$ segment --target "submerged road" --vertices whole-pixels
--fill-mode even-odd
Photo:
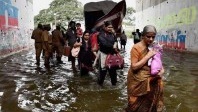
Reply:
[[[70,62],[67,61],[67,57],[63,57],[64,64],[56,65],[56,64],[49,69],[46,69],[43,64],[43,59],[39,68],[35,64],[35,60],[34,49],[29,51],[24,51],[20,53],[10,56],[0,60],[0,110],[3,112],[122,112],[127,104],[126,79],[127,74],[130,64],[130,51],[133,45],[133,41],[129,39],[126,47],[126,51],[121,51],[121,55],[125,58],[125,69],[117,71],[118,75],[118,82],[116,87],[111,86],[109,77],[106,78],[105,82],[103,87],[97,85],[97,71],[91,73],[87,76],[81,77],[78,72],[73,74]],[[164,100],[166,108],[165,112],[197,112],[198,110],[198,63],[198,54],[183,53],[175,51],[164,51],[163,56],[163,62],[166,71],[163,78],[165,83],[164,92]]]

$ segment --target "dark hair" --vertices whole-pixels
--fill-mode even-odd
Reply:
[[[56,27],[57,30],[60,30],[60,26],[58,24]]]
[[[46,25],[43,25],[45,31],[46,29],[48,32],[51,28],[50,24],[45,24]]]
[[[81,24],[80,23],[76,23],[76,26],[81,26]]]
[[[111,21],[105,21],[104,24],[105,28],[106,27],[113,24],[112,23]]]
[[[89,30],[85,30],[83,33],[83,38],[85,34],[88,33],[90,34],[90,31]]]
[[[43,29],[43,26],[40,22],[37,27],[41,29]]]
[[[70,21],[69,24],[70,27],[72,24],[76,24],[75,21]]]

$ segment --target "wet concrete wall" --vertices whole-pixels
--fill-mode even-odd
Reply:
[[[136,0],[136,11],[137,9],[136,16],[136,28],[140,29],[142,32],[142,30],[144,26],[149,24],[154,25],[157,27],[158,33],[156,40],[162,44],[164,44],[167,48],[171,48],[179,50],[186,51],[198,52],[198,1],[196,0]]]
[[[21,51],[21,50],[29,48],[33,43],[31,39],[30,38],[33,28],[34,24],[33,17],[33,1],[31,0],[0,0],[0,43],[1,41],[0,48],[0,58],[2,58],[11,54]]]

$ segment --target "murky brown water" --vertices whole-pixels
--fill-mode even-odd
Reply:
[[[129,57],[130,50],[133,44],[133,43],[130,39],[125,50],[128,52],[122,52],[122,54],[125,58],[125,69],[118,71],[118,85],[112,88],[109,78],[106,79],[103,87],[98,86],[96,82],[97,78],[97,73],[92,73],[88,76],[81,77],[78,73],[74,75],[71,69],[71,65],[64,56],[64,60],[65,64],[57,65],[50,68],[50,70],[45,69],[42,61],[40,68],[36,67],[35,63],[35,59],[34,50],[29,51],[25,51],[21,53],[10,56],[1,60],[0,61],[0,110],[3,112],[24,112],[28,111],[37,112],[122,112],[127,104],[126,81],[126,77],[130,63]],[[198,95],[197,97],[198,89],[198,54],[180,53],[173,51],[166,51],[164,54],[164,64],[166,71],[164,79],[165,81],[165,92],[164,96],[166,108],[166,112],[198,112]]]

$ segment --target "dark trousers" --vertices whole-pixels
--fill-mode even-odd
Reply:
[[[85,68],[82,68],[81,66],[80,73],[81,76],[88,75],[89,70]]]
[[[108,70],[110,76],[112,85],[116,85],[117,81],[117,76],[116,69],[112,68],[112,69],[105,70],[101,70],[101,67],[100,69],[100,73],[98,79],[98,83],[99,85],[103,85],[103,83],[105,79],[105,78]]]

